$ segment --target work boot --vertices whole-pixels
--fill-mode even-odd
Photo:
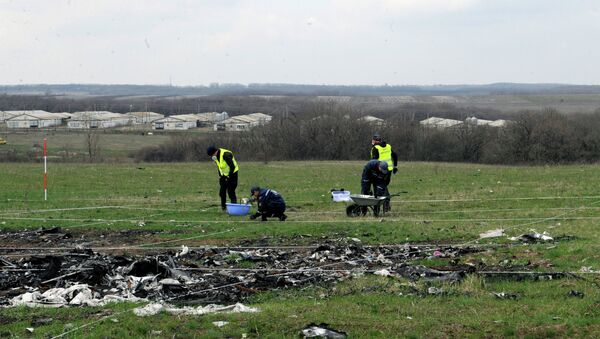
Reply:
[[[267,219],[266,215],[263,214],[261,217],[261,221],[267,221]]]
[[[285,221],[287,219],[287,215],[283,214],[278,217],[280,221]]]

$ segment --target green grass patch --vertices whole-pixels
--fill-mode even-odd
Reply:
[[[527,268],[538,272],[577,271],[584,267],[600,270],[600,237],[597,227],[600,217],[600,165],[522,167],[431,163],[403,163],[389,190],[400,195],[392,200],[392,212],[383,217],[348,218],[345,214],[345,203],[332,203],[329,192],[330,188],[343,188],[358,193],[363,162],[307,162],[241,163],[238,197],[248,197],[250,186],[259,185],[277,189],[288,202],[287,222],[271,221],[265,223],[226,215],[219,209],[217,172],[209,161],[201,163],[148,164],[49,164],[49,201],[43,201],[41,164],[0,164],[0,228],[3,232],[60,227],[74,236],[59,245],[82,243],[98,247],[125,244],[173,246],[201,244],[235,244],[294,245],[313,244],[332,238],[359,238],[365,244],[491,244],[483,250],[456,258],[430,258],[413,262],[433,268],[454,264],[491,266],[501,269]],[[0,335],[27,337],[25,330],[37,318],[54,318],[50,324],[35,326],[34,336],[51,336],[90,322],[109,317],[73,333],[73,337],[242,337],[298,337],[300,329],[312,322],[324,322],[355,337],[594,337],[600,334],[598,280],[595,275],[581,274],[581,278],[536,281],[470,275],[460,283],[451,285],[371,276],[360,276],[333,286],[313,286],[260,293],[247,302],[263,310],[256,314],[213,315],[202,317],[180,317],[164,314],[139,319],[128,310],[139,305],[117,304],[101,308],[29,309],[0,309]],[[531,232],[548,232],[556,241],[532,244],[514,243],[506,238],[478,239],[480,232],[502,228],[509,237]],[[242,268],[253,268],[256,264],[233,256],[227,260]],[[517,295],[517,299],[499,299],[493,294],[502,292]],[[445,292],[435,296],[427,293],[429,286],[441,289]],[[231,322],[220,329],[211,324],[218,319]],[[584,298],[568,296],[571,290],[583,292]],[[30,246],[53,246],[57,243],[34,242]]]

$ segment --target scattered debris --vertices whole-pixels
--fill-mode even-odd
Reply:
[[[406,264],[401,264],[393,269],[394,271],[402,276],[411,280],[418,280],[422,279],[427,280],[434,280],[452,282],[457,282],[463,279],[466,275],[466,271],[461,270],[457,271],[441,271],[423,266],[419,265],[414,266]]]
[[[533,263],[518,267],[518,271],[506,275],[507,266],[489,266],[482,262],[460,262],[461,257],[467,254],[485,251],[481,246],[424,245],[366,246],[357,238],[343,238],[336,239],[321,238],[319,243],[304,247],[266,247],[262,240],[244,243],[244,247],[210,247],[190,248],[184,245],[170,250],[148,250],[146,255],[124,255],[99,253],[83,247],[50,255],[21,254],[26,250],[13,249],[20,256],[0,258],[0,306],[15,306],[19,305],[53,307],[86,305],[98,306],[117,301],[173,302],[179,304],[208,305],[212,304],[229,305],[242,302],[252,295],[264,291],[317,284],[330,285],[361,274],[370,274],[418,280],[452,283],[460,281],[469,273],[479,272],[488,276],[510,277],[518,280],[529,279],[546,280],[567,276],[563,273],[523,272],[533,268]],[[415,260],[430,258],[433,252],[435,258],[449,259],[446,266],[427,267],[413,264]],[[34,230],[35,236],[60,235],[62,231],[57,228]],[[164,304],[151,304],[145,307],[174,308]],[[581,272],[592,271],[590,266]],[[138,230],[136,234],[148,234]],[[0,233],[0,242],[5,233]]]
[[[0,262],[0,305],[9,306],[21,305],[55,307],[70,305],[82,305],[97,306],[116,301],[183,301],[198,304],[229,304],[243,301],[246,297],[261,291],[320,283],[329,284],[353,277],[354,272],[375,273],[379,275],[404,277],[414,280],[420,279],[454,281],[461,280],[465,273],[459,267],[454,271],[441,271],[419,266],[411,266],[405,263],[412,259],[424,258],[435,249],[448,258],[454,258],[466,253],[482,251],[475,247],[456,247],[370,246],[363,246],[359,239],[326,240],[319,245],[289,249],[269,248],[200,248],[192,250],[184,244],[180,251],[141,256],[108,255],[85,249],[75,249],[61,255],[25,256],[15,261],[4,259]],[[58,235],[58,230],[46,231]]]
[[[389,276],[392,274],[386,269],[382,269],[374,272],[375,275],[385,276]]]
[[[428,294],[433,295],[442,295],[444,292],[444,290],[440,288],[433,287],[429,287],[427,291]]]
[[[509,237],[508,239],[512,241],[519,241],[527,243],[545,242],[554,240],[555,239],[550,236],[549,236],[547,232],[539,233],[535,232],[535,230],[531,230],[534,232],[527,234],[523,234],[517,237]]]
[[[181,252],[177,253],[176,256],[177,257],[182,257],[189,253],[189,247],[188,247],[184,245],[183,246],[182,244],[181,249],[182,247]]]
[[[519,295],[515,294],[508,293],[502,292],[498,292],[500,293],[493,292],[496,298],[501,299],[511,300],[515,300],[519,299]]]
[[[31,321],[31,326],[37,327],[49,324],[52,322],[53,322],[53,318],[36,318]]]
[[[577,291],[575,290],[571,290],[568,295],[572,297],[584,298],[584,296],[585,296],[583,292]]]
[[[501,237],[505,235],[503,229],[493,229],[495,230],[490,230],[479,234],[480,239],[488,238]]]
[[[211,323],[213,324],[213,325],[217,327],[222,327],[230,323],[226,321],[216,321]]]
[[[313,338],[317,337],[321,338],[338,339],[342,339],[347,337],[347,333],[336,330],[331,328],[328,324],[322,323],[318,325],[311,323],[301,331],[301,335],[302,335],[306,338]]]
[[[254,313],[259,312],[259,309],[246,306],[240,303],[233,305],[225,306],[212,304],[205,306],[192,307],[188,306],[178,308],[169,304],[152,303],[142,307],[134,308],[133,313],[139,316],[150,316],[155,315],[161,312],[165,312],[176,315],[203,315],[211,313]]]

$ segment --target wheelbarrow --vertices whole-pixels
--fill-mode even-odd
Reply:
[[[347,216],[351,217],[366,216],[370,209],[374,216],[378,216],[383,215],[390,209],[390,197],[385,196],[381,196],[377,197],[370,195],[355,194],[350,196],[352,203],[346,209]]]

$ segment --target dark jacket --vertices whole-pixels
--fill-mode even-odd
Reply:
[[[276,191],[269,189],[260,189],[258,199],[258,208],[259,212],[265,212],[277,210],[285,210],[285,202],[282,196]]]
[[[384,194],[387,186],[386,175],[380,172],[378,168],[380,161],[376,160],[370,160],[364,167],[361,180],[361,194],[372,194],[371,187],[373,184],[375,187],[375,194],[379,196]]]
[[[372,147],[371,151],[372,157],[371,159],[375,159],[375,160],[379,159],[379,152],[375,145],[372,145]],[[398,157],[397,152],[396,154],[392,148],[391,154],[394,168],[395,167],[397,167],[398,161]],[[383,141],[379,144],[382,147],[384,147],[388,144],[384,141]]]

